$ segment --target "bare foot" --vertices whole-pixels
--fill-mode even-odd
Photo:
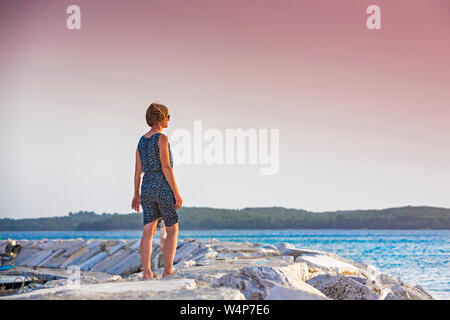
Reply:
[[[144,270],[143,279],[143,280],[150,279],[151,279],[155,277],[153,273],[151,272],[153,271],[149,271],[145,272]]]
[[[173,275],[174,273],[173,269],[172,271],[171,269],[170,272],[168,272],[164,271],[162,277],[163,278],[167,276]]]

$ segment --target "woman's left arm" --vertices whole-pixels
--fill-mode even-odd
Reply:
[[[132,202],[132,209],[133,209],[139,212],[140,202],[140,188],[142,172],[142,164],[139,153],[138,148],[136,150],[136,162],[135,166],[134,185],[134,194]]]

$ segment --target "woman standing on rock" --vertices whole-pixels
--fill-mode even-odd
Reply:
[[[173,160],[168,137],[162,133],[163,129],[168,127],[170,116],[168,108],[164,104],[153,102],[146,111],[146,122],[152,129],[141,137],[137,146],[134,185],[135,185],[132,209],[138,211],[141,204],[143,209],[143,233],[140,246],[140,251],[143,268],[143,280],[155,277],[151,269],[152,240],[156,232],[158,220],[163,219],[166,229],[167,237],[164,243],[164,271],[162,277],[173,274],[173,261],[177,245],[178,233],[178,215],[176,211],[182,206],[182,200],[175,181],[173,170]],[[144,171],[144,175],[140,189],[141,176]]]

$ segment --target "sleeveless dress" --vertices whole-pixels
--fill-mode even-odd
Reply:
[[[143,223],[144,225],[157,219],[163,219],[166,226],[170,226],[178,222],[178,215],[174,207],[176,202],[174,194],[169,185],[162,170],[158,143],[161,133],[155,133],[148,138],[144,136],[141,137],[138,144],[138,150],[142,163],[144,174],[141,186],[141,203],[143,210]],[[173,169],[173,160],[169,142],[169,155],[170,165]]]

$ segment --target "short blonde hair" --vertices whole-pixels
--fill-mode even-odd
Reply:
[[[165,119],[168,115],[168,107],[163,104],[156,102],[154,102],[147,108],[146,113],[146,121],[147,123],[150,127]]]

